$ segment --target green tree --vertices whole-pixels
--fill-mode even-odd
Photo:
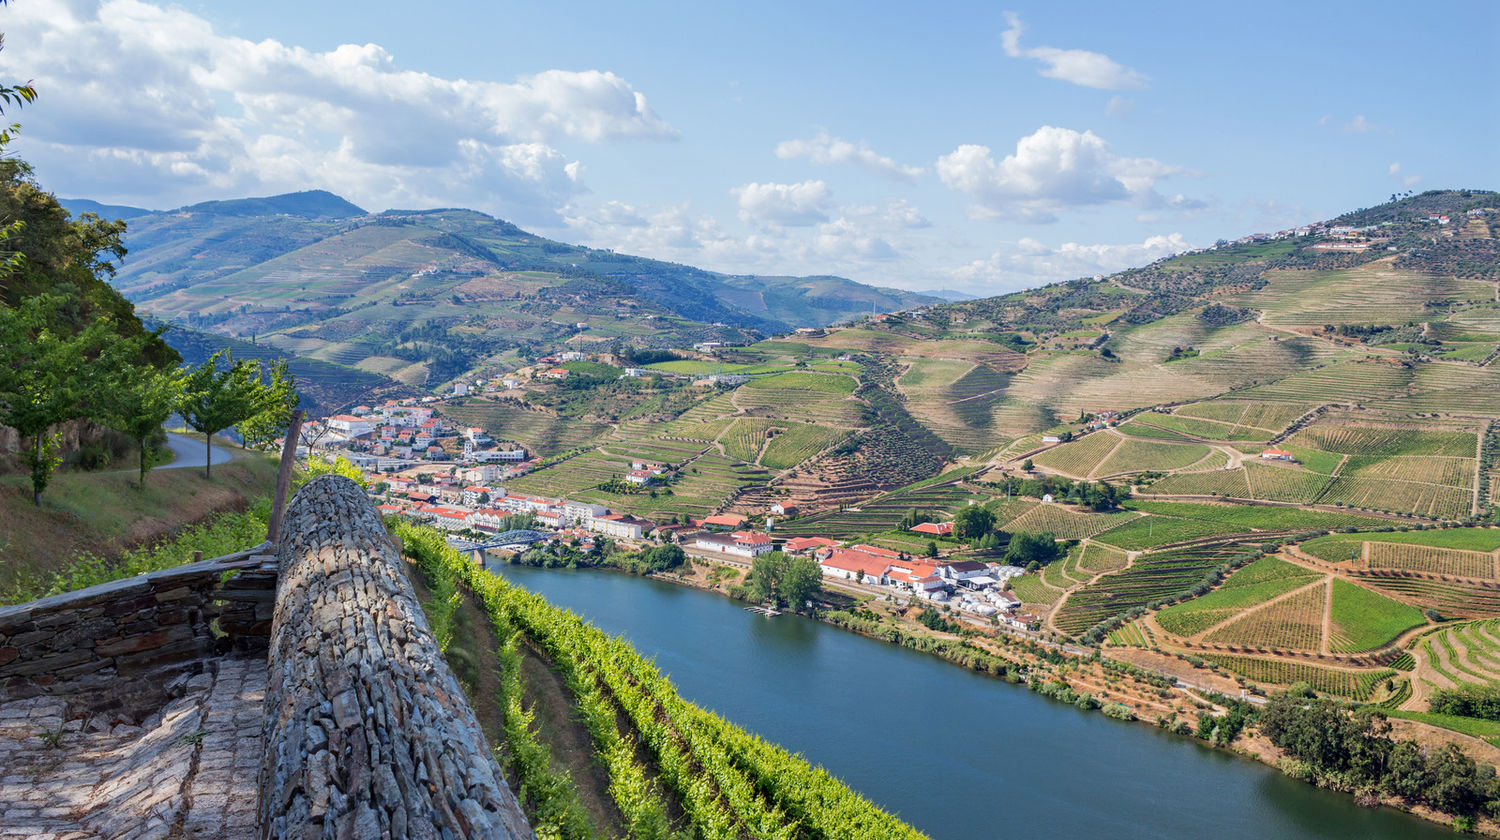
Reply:
[[[289,371],[287,361],[279,358],[272,365],[268,378],[263,381],[260,396],[261,410],[239,422],[234,428],[240,433],[245,446],[261,447],[269,444],[289,429],[292,415],[299,401],[295,378]]]
[[[954,534],[960,538],[975,539],[982,537],[993,529],[996,519],[992,512],[980,505],[969,505],[958,512],[954,520]]]
[[[54,326],[63,302],[54,296],[42,295],[13,308],[0,307],[0,424],[14,428],[23,440],[30,440],[25,457],[31,474],[34,504],[40,506],[41,498],[59,461],[54,426],[90,416],[90,405],[100,405],[96,368],[90,365],[113,332],[111,321],[101,317],[77,333]]]
[[[103,422],[134,439],[139,448],[139,487],[145,488],[147,474],[160,452],[153,443],[164,424],[177,406],[183,392],[183,374],[176,370],[124,363],[114,370],[116,380],[111,389]]]
[[[260,381],[258,364],[251,360],[235,361],[227,349],[215,354],[200,366],[190,369],[184,380],[183,389],[177,409],[189,427],[205,435],[206,454],[205,477],[211,477],[212,436],[266,410],[265,387]],[[220,366],[221,357],[225,364]]]
[[[939,550],[937,544],[933,541],[928,541],[926,548],[926,556],[931,557],[937,557],[939,554]]]
[[[822,572],[816,561],[808,556],[793,556],[787,557],[781,584],[781,596],[792,609],[800,611],[808,601],[815,597],[821,588]]]
[[[1059,557],[1062,551],[1056,542],[1053,532],[1043,532],[1038,534],[1022,533],[1013,535],[1003,559],[1008,565],[1027,567],[1034,563],[1045,566]]]

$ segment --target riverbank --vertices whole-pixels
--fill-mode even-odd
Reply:
[[[1001,677],[1012,683],[1025,682],[1034,692],[1086,709],[1098,709],[1110,717],[1141,720],[1178,735],[1212,734],[1214,726],[1201,727],[1202,715],[1223,719],[1238,700],[1181,686],[1176,675],[1149,675],[1129,663],[1091,655],[1081,656],[1035,642],[1021,642],[1009,637],[961,637],[954,634],[934,632],[914,621],[912,608],[872,600],[859,607],[852,621],[848,610],[822,611],[810,618],[871,639],[932,655],[972,671]],[[743,568],[701,560],[681,570],[650,575],[660,581],[724,596],[744,576]],[[1257,761],[1281,773],[1299,769],[1267,740],[1251,730],[1226,743],[1194,737],[1194,742]],[[1452,825],[1453,817],[1391,797],[1363,793],[1359,798],[1339,793],[1364,807],[1383,805],[1441,825]],[[1446,741],[1444,731],[1426,725],[1424,733],[1401,732],[1402,737],[1413,737],[1425,746]],[[1489,820],[1480,820],[1476,827],[1479,833],[1500,837],[1500,826]],[[1120,713],[1123,705],[1130,707],[1129,715]]]

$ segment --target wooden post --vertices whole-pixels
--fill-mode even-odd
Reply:
[[[297,409],[293,413],[285,438],[279,466],[273,506],[267,534],[267,541],[273,544],[279,543],[279,535],[287,501],[292,471],[295,462],[297,445],[304,416],[303,410]]]

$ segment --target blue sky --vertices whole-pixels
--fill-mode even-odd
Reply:
[[[466,205],[560,239],[735,272],[837,274],[876,284],[990,294],[1114,270],[1223,238],[1322,219],[1408,189],[1500,186],[1500,100],[1486,66],[1500,40],[1500,5],[1484,0],[1429,6],[1398,2],[1215,4],[758,3],[751,4],[328,1],[158,4],[136,0],[16,0],[0,11],[6,77],[34,80],[42,97],[18,115],[24,130],[15,148],[57,194],[163,209],[209,199],[319,188],[332,190],[369,209]]]

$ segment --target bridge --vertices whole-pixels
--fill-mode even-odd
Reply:
[[[468,540],[449,538],[448,543],[456,549],[465,553],[521,545],[529,545],[544,541],[556,535],[548,532],[526,529],[519,529],[502,532],[483,542],[475,542]]]

